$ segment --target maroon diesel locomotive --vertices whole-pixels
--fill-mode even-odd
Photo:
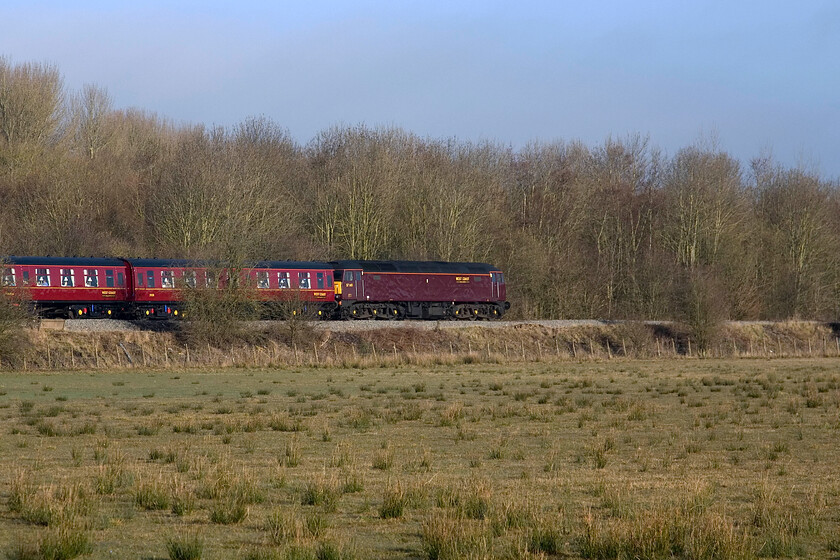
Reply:
[[[184,289],[200,287],[226,287],[233,274],[261,305],[265,316],[279,317],[291,309],[324,319],[499,319],[509,307],[503,273],[498,268],[484,263],[346,260],[329,262],[262,261],[234,271],[221,264],[180,259],[141,259],[42,257],[9,257],[0,260],[0,283],[8,296],[24,294],[37,313],[49,317],[98,318],[116,317],[165,319],[183,317],[185,304]]]
[[[441,319],[499,319],[509,307],[503,273],[495,267],[484,263],[400,261],[370,261],[345,260],[331,262],[335,269],[340,312],[338,318]]]

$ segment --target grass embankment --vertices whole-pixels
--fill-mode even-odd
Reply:
[[[310,325],[297,328],[292,335],[280,322],[270,328],[243,330],[242,335],[222,348],[192,341],[176,332],[145,331],[104,333],[92,332],[29,331],[30,347],[13,362],[2,363],[0,367],[20,369],[76,369],[228,367],[296,367],[302,365],[351,368],[407,365],[433,365],[475,363],[522,363],[623,358],[726,357],[821,357],[840,356],[840,342],[835,325],[812,322],[782,322],[778,323],[731,323],[722,327],[713,345],[701,351],[686,332],[677,326],[631,323],[555,328],[524,324],[510,327],[445,329],[392,328],[352,331],[331,331],[328,324],[316,329]]]
[[[92,557],[201,558],[663,558],[832,557],[840,551],[840,484],[835,477],[840,455],[840,358],[776,360],[657,360],[343,368],[105,371],[64,374],[36,372],[7,373],[0,380],[0,541],[11,558],[66,558],[90,550]]]

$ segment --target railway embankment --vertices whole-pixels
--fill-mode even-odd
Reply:
[[[769,358],[840,356],[840,325],[820,322],[731,322],[721,325],[714,341],[699,349],[689,332],[678,324],[663,322],[553,321],[519,321],[462,323],[450,322],[356,322],[288,324],[281,322],[257,322],[248,324],[237,338],[223,345],[202,343],[185,336],[178,324],[119,321],[46,321],[27,332],[28,345],[14,356],[0,363],[1,370],[72,370],[132,368],[300,367],[304,366],[350,368],[383,367],[406,365],[452,365],[468,363],[508,363],[598,360],[730,358],[734,357]]]

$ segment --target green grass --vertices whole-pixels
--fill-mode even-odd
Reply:
[[[0,484],[0,555],[12,558],[114,557],[169,558],[656,558],[741,559],[832,556],[840,549],[836,513],[840,508],[840,484],[835,475],[840,456],[840,359],[674,360],[408,366],[393,367],[191,370],[49,373],[3,373],[0,384]],[[55,394],[69,397],[58,405]]]

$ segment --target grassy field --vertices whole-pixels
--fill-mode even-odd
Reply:
[[[501,365],[473,364],[422,367],[183,370],[4,374],[0,379],[0,542],[9,558],[68,558],[79,552],[94,558],[540,558],[667,558],[840,557],[840,358],[771,360],[629,360]]]

